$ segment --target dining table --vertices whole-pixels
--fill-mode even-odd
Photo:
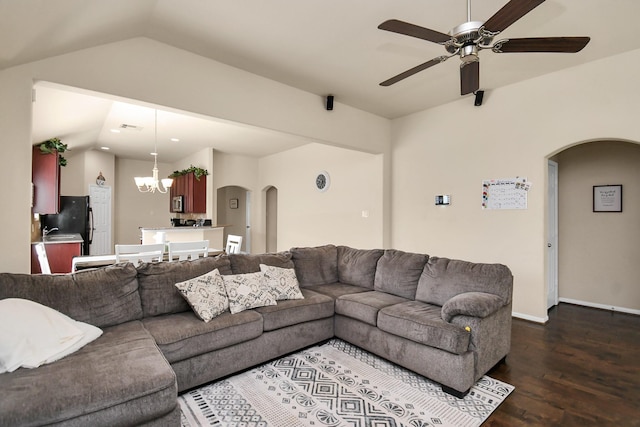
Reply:
[[[72,259],[72,272],[93,268],[97,268],[106,266],[116,264],[116,254],[107,254],[105,255],[97,255],[77,256]],[[224,252],[222,249],[209,248],[208,255],[211,256],[215,256]],[[168,252],[164,252],[163,260],[168,262]]]

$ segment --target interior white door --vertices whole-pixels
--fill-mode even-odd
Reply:
[[[111,239],[111,195],[112,191],[110,186],[89,185],[90,202],[93,213],[93,239],[90,248],[90,255],[104,255],[113,253]]]
[[[548,199],[547,203],[548,209],[547,215],[548,219],[547,240],[547,287],[548,291],[547,298],[547,308],[550,308],[558,304],[558,208],[558,165],[555,161],[548,160]]]

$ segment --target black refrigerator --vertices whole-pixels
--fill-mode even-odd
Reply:
[[[60,196],[60,212],[56,214],[41,215],[40,219],[42,228],[46,227],[50,230],[56,227],[60,230],[53,232],[55,234],[62,234],[79,233],[84,241],[83,247],[82,251],[83,255],[89,255],[89,247],[92,241],[93,235],[93,219],[92,210],[90,206],[90,196]]]

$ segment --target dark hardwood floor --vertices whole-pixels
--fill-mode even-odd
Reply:
[[[549,311],[549,319],[546,326],[513,318],[511,351],[504,364],[499,365],[488,374],[492,377],[515,385],[515,389],[482,426],[640,426],[640,316],[596,309],[562,303]]]

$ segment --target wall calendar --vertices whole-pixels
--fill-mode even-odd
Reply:
[[[482,180],[482,209],[527,209],[527,200],[528,192],[531,187],[531,182],[527,181],[526,177],[518,177],[514,178]]]

